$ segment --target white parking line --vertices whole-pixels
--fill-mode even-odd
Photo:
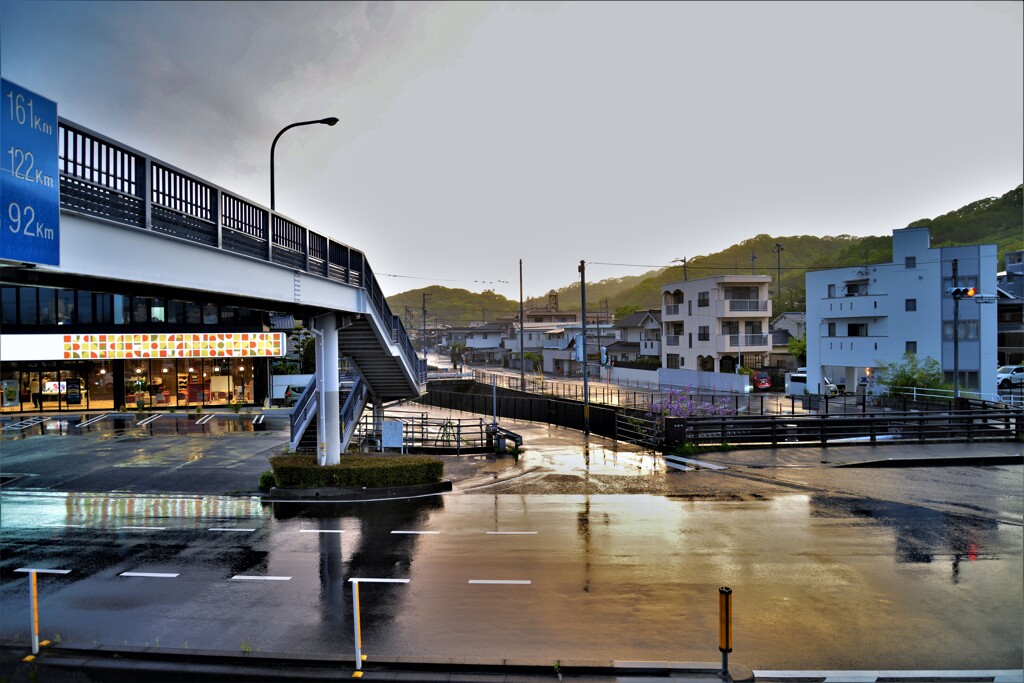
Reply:
[[[390,534],[401,534],[424,535],[433,535],[440,534],[440,531],[420,531],[398,530],[393,530]]]
[[[257,530],[254,528],[210,528],[209,531],[220,532],[253,532]]]
[[[15,572],[24,572],[26,573],[33,572],[41,574],[68,574],[73,570],[67,569],[55,569],[22,567],[15,570]]]
[[[262,576],[240,575],[234,575],[231,580],[244,581],[286,581],[291,580],[292,577],[288,576]]]
[[[86,526],[83,524],[44,524],[43,527],[52,528],[83,528]]]
[[[492,535],[536,535],[539,533],[536,531],[489,531],[485,534]]]
[[[175,578],[180,575],[177,573],[162,573],[140,572],[123,572],[118,576],[129,577],[160,578]]]
[[[79,428],[89,426],[102,420],[108,417],[110,414],[103,414],[98,416],[82,422],[78,426]]]
[[[530,580],[469,580],[468,583],[471,584],[504,585],[529,585],[533,582]]]
[[[139,526],[125,526],[120,528],[124,530],[163,530],[167,527],[161,527]]]
[[[345,532],[345,530],[332,530],[326,529],[322,530],[316,529],[300,529],[299,531],[302,533],[336,533],[340,534]]]

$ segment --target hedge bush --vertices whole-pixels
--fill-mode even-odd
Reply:
[[[283,488],[375,488],[416,485],[441,481],[443,474],[443,462],[436,458],[417,456],[343,456],[340,465],[318,466],[315,456],[306,455],[281,455],[269,458],[277,486]]]

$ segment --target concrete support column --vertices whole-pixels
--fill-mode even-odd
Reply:
[[[382,440],[383,431],[384,412],[382,402],[374,394],[373,401],[373,433],[376,435],[380,435]]]
[[[341,449],[339,379],[339,340],[336,316],[334,312],[314,318],[313,322],[316,330],[317,357],[316,378],[320,393],[320,410],[318,418],[318,438],[320,458],[327,465],[340,463]]]

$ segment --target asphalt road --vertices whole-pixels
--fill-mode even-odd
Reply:
[[[413,500],[350,504],[270,504],[250,495],[214,495],[211,490],[241,491],[265,465],[265,452],[281,441],[276,433],[154,434],[98,432],[84,436],[49,435],[3,442],[2,471],[20,474],[1,489],[0,640],[27,642],[30,624],[25,566],[70,569],[70,573],[39,578],[42,636],[83,647],[124,645],[234,651],[344,653],[353,651],[351,578],[408,578],[404,584],[362,584],[363,651],[372,656],[552,661],[556,659],[709,661],[717,658],[718,586],[734,590],[734,658],[757,669],[1019,669],[1024,658],[1022,466],[839,470],[821,463],[877,451],[861,448],[723,453],[716,458],[727,470],[667,473],[663,459],[597,439],[584,449],[573,432],[526,424],[510,426],[527,434],[528,451],[518,461],[483,458],[458,462],[459,485],[453,494]],[[193,481],[198,492],[145,493],[178,489]],[[105,475],[118,485],[95,491]],[[1013,444],[987,448],[1012,453]]]

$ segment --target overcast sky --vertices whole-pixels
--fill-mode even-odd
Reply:
[[[388,295],[432,284],[497,292],[518,300],[518,259],[524,259],[524,289],[528,297],[578,280],[577,264],[586,259],[588,280],[638,274],[647,269],[599,264],[667,264],[673,259],[711,253],[758,234],[880,234],[1016,187],[1024,174],[1024,26],[1021,2],[655,2],[229,3],[207,2],[0,2],[0,67],[3,77],[58,102],[59,115],[269,206],[269,148],[275,133],[290,122],[337,115],[339,125],[298,128],[283,135],[276,151],[276,206],[301,224],[366,252]]]

